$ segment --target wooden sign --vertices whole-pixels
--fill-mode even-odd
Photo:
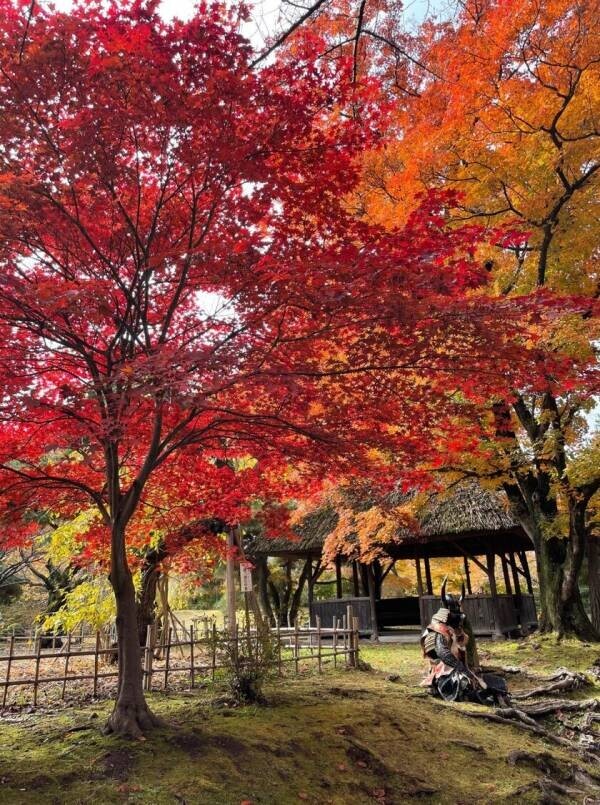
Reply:
[[[242,563],[240,566],[240,574],[241,592],[251,592],[253,588],[252,579],[252,574],[251,567]]]

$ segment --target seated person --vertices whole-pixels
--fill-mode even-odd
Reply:
[[[421,636],[422,654],[430,660],[430,670],[422,684],[430,687],[431,693],[440,697],[447,701],[473,701],[485,704],[506,704],[508,700],[508,692],[504,679],[495,675],[487,674],[476,676],[468,666],[466,652],[468,637],[463,628],[465,616],[462,610],[462,603],[464,599],[464,584],[460,598],[446,593],[446,578],[441,587],[441,607],[435,614]]]

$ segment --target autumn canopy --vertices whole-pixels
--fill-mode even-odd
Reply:
[[[418,187],[410,204],[367,210],[377,193],[365,189],[364,152],[379,166],[392,145],[384,133],[397,131],[398,109],[385,80],[366,74],[358,81],[352,51],[324,60],[331,30],[323,23],[262,62],[239,31],[245,8],[203,4],[190,22],[163,21],[154,2],[77,3],[69,14],[2,0],[0,32],[0,480],[4,545],[14,547],[35,538],[45,511],[67,519],[93,510],[85,550],[108,568],[117,603],[120,685],[109,730],[136,735],[156,721],[143,700],[134,588],[127,546],[144,544],[150,520],[176,535],[185,523],[215,516],[238,523],[257,501],[307,496],[326,478],[365,478],[387,490],[400,479],[412,484],[486,435],[491,421],[478,413],[491,400],[513,400],[515,392],[560,396],[589,370],[591,356],[546,347],[543,336],[567,307],[575,316],[592,314],[589,299],[577,293],[561,300],[544,288],[497,296],[485,250],[526,248],[530,221],[469,221],[456,226],[450,211],[477,205],[447,185]],[[410,166],[411,184],[423,166]],[[416,128],[425,126],[418,106]]]

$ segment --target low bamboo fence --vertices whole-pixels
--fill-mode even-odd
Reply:
[[[350,606],[345,617],[334,620],[331,628],[322,628],[318,619],[316,626],[299,626],[269,629],[266,634],[246,624],[232,629],[218,630],[214,622],[194,623],[187,627],[180,625],[170,627],[158,636],[155,627],[148,627],[145,646],[140,648],[144,690],[194,689],[199,681],[215,680],[220,672],[227,672],[238,657],[256,661],[281,676],[288,672],[298,674],[313,667],[321,674],[326,665],[336,668],[340,662],[356,668],[359,661],[358,621]],[[14,705],[40,706],[42,696],[45,704],[64,699],[72,692],[97,698],[114,694],[118,675],[118,650],[113,628],[89,634],[83,631],[56,636],[38,633],[30,636],[6,635],[4,652],[0,654],[0,694],[2,711]]]

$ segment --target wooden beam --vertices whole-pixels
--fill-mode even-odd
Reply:
[[[377,616],[376,597],[376,583],[373,565],[372,562],[366,566],[369,591],[370,609],[372,625],[371,639],[377,641],[379,638],[379,629]]]
[[[519,577],[519,570],[517,566],[514,553],[510,553],[507,557],[512,572],[514,592],[516,596],[521,596],[522,594]]]
[[[353,559],[352,564],[352,571],[353,589],[354,597],[358,598],[360,594],[359,585],[359,577],[358,572],[357,561]]]
[[[341,558],[337,555],[335,558],[336,590],[336,596],[338,599],[342,599],[343,590],[342,585],[341,562]]]
[[[421,566],[420,558],[418,556],[415,560],[417,581],[417,589],[419,597],[422,597],[424,593]]]
[[[306,561],[308,561],[308,569],[307,600],[309,612],[309,625],[312,625],[313,621],[312,611],[314,596],[314,582],[312,564],[312,559],[310,558]]]
[[[459,550],[463,555],[469,559],[485,573],[488,574],[488,569],[486,565],[473,555],[467,551],[459,544],[453,541],[451,544]]]
[[[532,583],[526,551],[520,551],[519,554],[524,572],[528,590],[529,594],[533,596],[533,588]]]
[[[368,597],[369,594],[368,577],[367,569],[365,563],[359,562],[358,566],[359,568],[361,584],[363,596]]]
[[[424,559],[425,570],[427,590],[429,595],[433,595],[432,579],[431,576],[430,561],[428,556],[425,556]]]
[[[509,572],[507,559],[504,553],[500,555],[506,592],[508,595],[512,595],[513,592]]]
[[[494,625],[494,635],[498,637],[503,637],[504,635],[501,626],[501,617],[496,583],[495,574],[495,555],[489,552],[486,557],[487,558],[488,574],[492,599],[492,604],[495,622]]]
[[[464,564],[465,576],[467,593],[472,596],[472,585],[469,565],[469,561],[467,556],[463,556]]]

